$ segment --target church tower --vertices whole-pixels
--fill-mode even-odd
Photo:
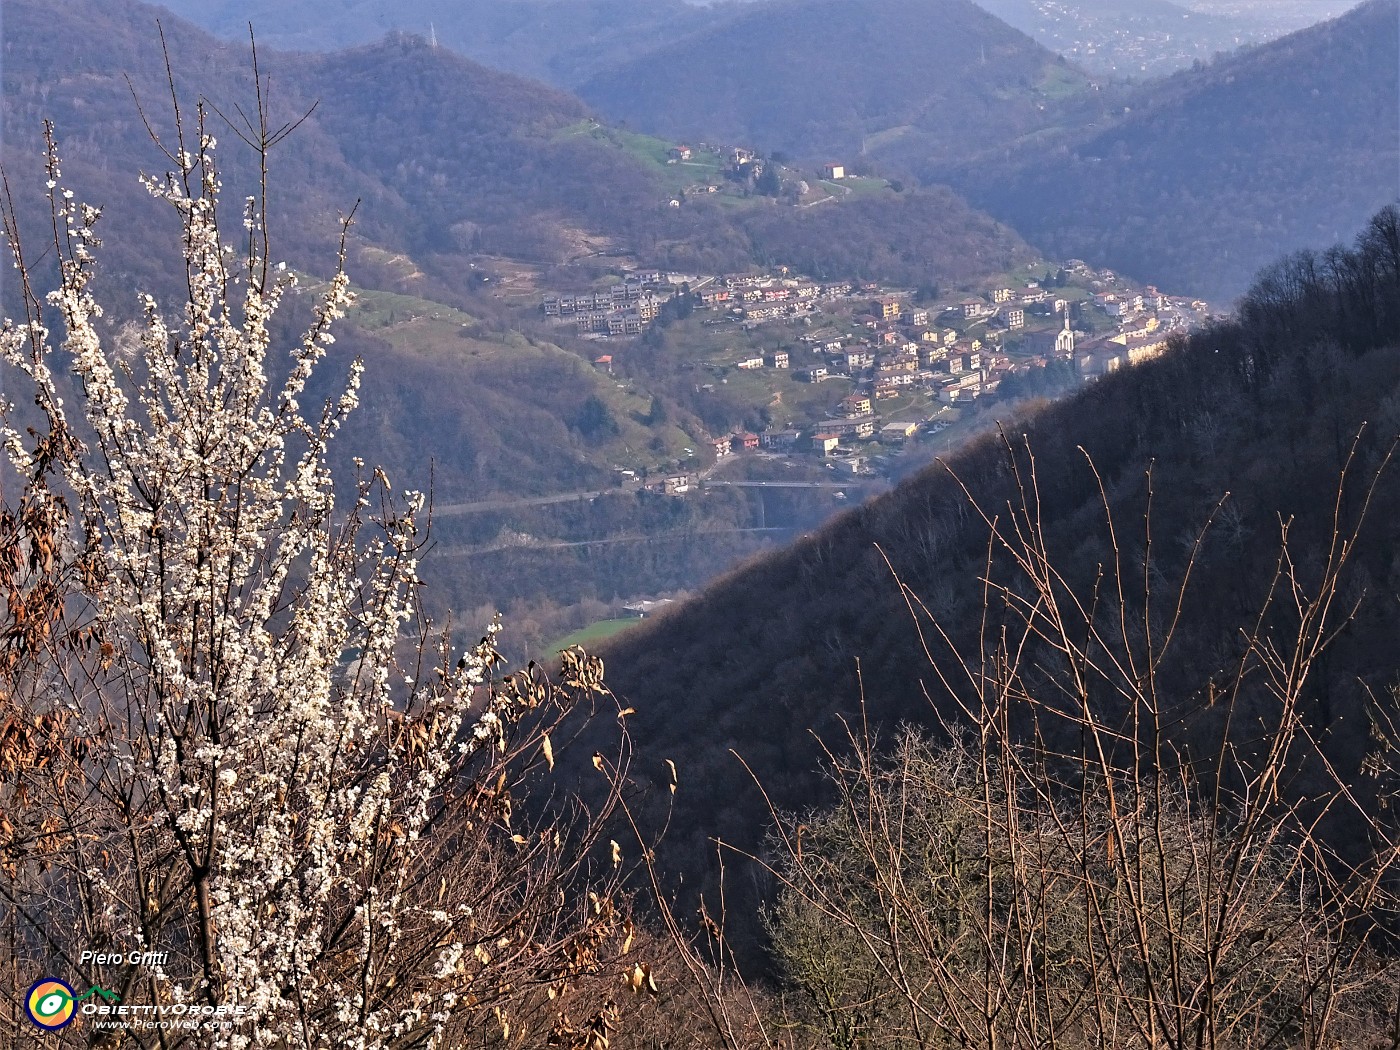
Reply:
[[[1055,352],[1057,356],[1072,357],[1075,347],[1075,337],[1070,325],[1069,310],[1067,305],[1065,311],[1064,329],[1057,335],[1055,343]]]

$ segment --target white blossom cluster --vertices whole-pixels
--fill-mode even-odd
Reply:
[[[406,508],[363,523],[376,481],[362,481],[356,506],[336,511],[327,446],[357,401],[358,362],[341,397],[308,416],[298,403],[352,297],[343,271],[330,281],[280,383],[269,376],[270,321],[295,277],[260,254],[256,201],[247,208],[248,249],[236,252],[220,241],[214,140],[201,131],[196,151],[175,153],[180,170],[145,185],[180,216],[188,292],[183,317],[171,318],[146,295],[138,351],[128,360],[104,341],[100,308],[90,291],[97,211],[73,202],[51,151],[49,188],[60,246],[61,280],[48,302],[64,325],[57,340],[35,322],[4,324],[0,352],[32,377],[43,409],[59,419],[64,410],[48,356],[52,345],[71,357],[91,446],[63,468],[81,506],[87,540],[103,550],[107,576],[92,601],[117,654],[101,688],[119,697],[131,729],[106,761],[131,784],[139,833],[173,851],[190,885],[190,916],[183,920],[185,973],[170,965],[162,975],[173,1001],[218,1001],[248,1008],[251,1021],[201,1037],[211,1046],[377,1047],[450,1016],[455,996],[436,997],[431,981],[450,978],[464,952],[451,914],[406,906],[402,859],[421,835],[444,782],[472,750],[497,745],[502,723],[494,712],[472,713],[473,693],[489,674],[490,644],[467,652],[455,671],[416,683],[399,669],[394,653],[412,613],[419,495],[407,493]],[[394,972],[409,913],[420,947],[425,923],[442,929],[417,1002],[380,994],[383,975]],[[102,875],[110,936],[139,945],[150,926],[153,888]],[[20,435],[7,425],[0,437],[18,468],[24,460]]]

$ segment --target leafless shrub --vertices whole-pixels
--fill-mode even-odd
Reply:
[[[1355,609],[1341,600],[1366,507],[1389,457],[1355,495],[1348,458],[1334,504],[1330,545],[1300,559],[1282,521],[1275,570],[1228,663],[1184,669],[1176,655],[1205,529],[1176,573],[1155,561],[1149,496],[1135,557],[1101,485],[1107,557],[1090,578],[1071,583],[1048,549],[1040,521],[1034,456],[1006,443],[1018,497],[1000,509],[969,503],[986,523],[989,535],[983,620],[976,652],[958,653],[949,633],[907,589],[940,690],[929,698],[948,718],[941,743],[906,731],[885,755],[867,726],[851,726],[846,747],[827,756],[839,801],[833,810],[778,819],[768,863],[782,886],[769,925],[785,975],[806,999],[795,1018],[837,1047],[1218,1048],[1400,1046],[1400,967],[1378,947],[1385,923],[1394,921],[1398,840],[1375,795],[1337,767],[1303,715],[1316,664]],[[1337,843],[1337,828],[1365,828],[1364,842]],[[1393,743],[1377,722],[1378,752],[1393,764]],[[1393,772],[1379,757],[1373,774]]]

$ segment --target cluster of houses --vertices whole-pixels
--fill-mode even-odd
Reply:
[[[793,369],[794,378],[813,384],[840,377],[854,386],[829,419],[811,421],[805,428],[728,434],[711,439],[710,448],[717,459],[762,448],[778,452],[806,450],[856,469],[859,462],[849,445],[877,439],[884,445],[900,446],[916,432],[915,423],[881,421],[881,404],[920,392],[939,405],[961,406],[996,391],[1006,376],[1019,369],[1054,361],[1071,362],[1086,379],[1149,359],[1164,350],[1171,335],[1186,328],[1208,309],[1202,301],[1164,295],[1154,287],[1132,288],[1107,270],[1092,270],[1079,260],[1069,260],[1064,268],[1075,286],[1091,291],[1088,301],[1073,301],[1032,280],[1020,288],[997,286],[981,296],[927,306],[908,303],[871,285],[823,284],[779,274],[736,274],[697,279],[691,305],[724,316],[705,325],[738,319],[746,327],[771,319],[801,317],[828,308],[850,319],[851,332],[843,336],[805,334],[802,367]],[[581,332],[621,336],[639,335],[682,277],[652,272],[634,272],[609,288],[580,295],[545,297],[544,315],[575,324]],[[739,370],[791,369],[790,351],[777,348],[729,362]],[[657,482],[656,490],[679,496],[691,483],[680,475]],[[595,366],[611,372],[611,356],[597,357]],[[1074,317],[1098,335],[1073,330]]]
[[[711,439],[709,446],[717,460],[761,449],[778,453],[809,452],[820,457],[832,457],[837,465],[855,474],[865,466],[863,460],[852,455],[847,447],[850,443],[878,439],[882,444],[897,447],[916,434],[918,426],[916,422],[892,422],[881,425],[878,417],[868,410],[858,415],[829,419],[801,429],[790,428],[769,430],[759,434],[743,431]],[[656,488],[667,494],[679,495],[688,490],[683,478],[665,479]]]
[[[759,356],[753,356],[742,359],[735,363],[735,367],[741,370],[757,370],[765,367],[782,370],[790,369],[790,353],[785,350],[777,349]]]
[[[866,312],[855,315],[854,323],[871,333],[852,346],[840,340],[821,341],[815,348],[826,358],[827,366],[808,369],[804,378],[816,383],[837,374],[855,381],[857,390],[843,402],[853,417],[869,411],[870,404],[892,399],[913,389],[924,390],[944,405],[966,402],[995,390],[1002,376],[1010,369],[1010,361],[980,338],[961,334],[955,328],[938,326],[928,309],[903,305],[895,296],[871,300]]]
[[[572,295],[547,295],[540,305],[545,317],[573,323],[580,333],[616,336],[639,335],[658,315],[661,304],[675,293],[667,276],[655,271],[633,272],[607,289]],[[711,279],[691,295],[695,308],[720,310],[747,326],[770,320],[783,319],[815,312],[817,300],[849,294],[849,284],[825,286],[789,278],[752,275],[727,275]]]
[[[867,331],[852,339],[801,336],[824,362],[797,370],[794,378],[816,384],[837,377],[853,381],[854,391],[840,401],[835,418],[817,421],[805,429],[729,435],[714,440],[714,452],[719,458],[759,447],[779,451],[807,449],[821,456],[849,455],[843,445],[875,439],[886,445],[901,445],[917,431],[913,422],[881,422],[879,404],[919,390],[942,405],[961,405],[994,392],[1006,376],[1019,367],[1052,361],[1072,362],[1086,379],[1152,358],[1166,349],[1168,337],[1206,309],[1204,302],[1161,295],[1155,288],[1098,294],[1085,307],[1099,310],[1116,322],[1111,333],[1087,340],[1071,327],[1071,303],[1032,282],[1019,291],[1008,287],[993,288],[985,297],[929,308],[907,305],[895,296],[876,297],[855,311],[852,324]],[[780,351],[738,362],[739,368],[788,367],[788,355]],[[1061,321],[1034,332],[1024,332],[1028,310]],[[747,290],[771,289],[774,283],[755,279],[734,284]],[[1001,348],[1002,332],[1020,352],[1018,363]],[[854,470],[859,460],[844,460]]]
[[[1209,307],[1204,301],[1164,295],[1151,285],[1140,290],[1096,290],[1091,300],[1092,308],[1115,321],[1112,334],[1079,344],[1074,353],[1076,369],[1086,377],[1100,375],[1153,358],[1164,352],[1172,335],[1187,330],[1193,318],[1205,314]],[[1116,283],[1116,277],[1108,270],[1094,274],[1094,284]]]
[[[658,316],[662,298],[655,290],[664,283],[660,271],[640,271],[627,274],[622,282],[614,284],[608,289],[573,295],[549,295],[542,300],[541,308],[545,316],[572,322],[580,333],[619,336],[637,335]]]
[[[917,424],[891,424],[879,429],[876,417],[869,415],[858,419],[835,419],[802,429],[776,429],[757,434],[743,431],[711,439],[708,444],[716,460],[761,449],[781,453],[808,451],[822,457],[842,457],[846,450],[842,447],[844,442],[870,439],[876,437],[889,444],[900,444],[916,432]],[[663,479],[656,490],[676,496],[689,490],[683,478]],[[841,461],[852,473],[864,466],[860,459],[845,458]]]
[[[697,148],[727,160],[729,167],[734,168],[755,162],[756,156],[751,149],[737,146],[701,143]],[[695,151],[687,144],[676,144],[667,150],[668,163],[678,163],[690,161]]]
[[[813,283],[782,277],[769,277],[750,275],[729,275],[716,278],[713,283],[694,293],[696,307],[726,310],[730,315],[748,325],[770,320],[787,318],[813,312],[818,300],[848,293],[849,285],[823,287]]]
[[[1114,324],[1111,333],[1086,340],[1083,333],[1071,330],[1072,303],[1033,282],[1020,291],[1007,287],[994,288],[985,298],[968,298],[946,309],[941,316],[956,318],[964,322],[983,322],[989,340],[1005,336],[1021,354],[1025,366],[1059,360],[1071,362],[1086,379],[1146,360],[1163,352],[1172,333],[1183,331],[1209,308],[1204,301],[1164,295],[1151,285],[1139,290],[1121,284],[1117,275],[1107,270],[1093,270],[1080,260],[1069,260],[1065,267],[1070,277],[1094,290],[1091,298],[1081,308],[1095,311]],[[1027,315],[1031,312],[1063,319],[1063,327],[1026,331]]]
[[[712,439],[710,443],[713,453],[717,459],[723,458],[735,453],[757,450],[761,444],[760,437],[753,433],[745,431]]]

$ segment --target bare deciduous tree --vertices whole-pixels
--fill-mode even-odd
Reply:
[[[1107,558],[1087,584],[1072,585],[1051,555],[1040,524],[1034,456],[1007,443],[1020,498],[999,509],[979,507],[990,535],[980,649],[962,654],[916,596],[905,591],[941,688],[931,700],[956,710],[941,744],[907,732],[884,757],[867,728],[851,727],[848,757],[828,756],[839,801],[833,810],[778,820],[770,865],[782,887],[769,926],[788,978],[807,998],[798,1020],[838,1047],[1264,1048],[1400,1045],[1397,960],[1374,949],[1374,936],[1393,918],[1400,843],[1378,807],[1332,759],[1305,716],[1314,668],[1354,609],[1344,604],[1345,578],[1371,491],[1342,473],[1328,548],[1302,564],[1283,521],[1274,576],[1228,663],[1208,668],[1175,659],[1197,556],[1192,550],[1171,583],[1152,549],[1150,500],[1141,533],[1129,539],[1102,493]]]

